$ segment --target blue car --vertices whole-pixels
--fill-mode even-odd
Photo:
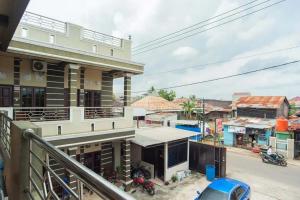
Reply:
[[[210,184],[207,187],[202,193],[198,192],[198,197],[194,200],[250,200],[250,195],[251,191],[250,190],[250,186],[240,181],[235,180],[227,178],[221,178],[214,181]]]

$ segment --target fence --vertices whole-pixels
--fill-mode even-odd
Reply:
[[[123,117],[124,117],[124,108],[122,107],[85,107],[84,114],[85,112],[85,119],[89,119],[106,118]]]

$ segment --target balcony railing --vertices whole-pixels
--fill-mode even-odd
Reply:
[[[90,119],[107,118],[124,117],[124,108],[122,107],[85,107],[84,114],[85,112],[85,119]]]
[[[36,14],[32,13],[27,11],[28,12],[25,12],[21,20],[21,23],[25,23],[47,29],[54,31],[60,32],[62,33],[66,33],[66,23],[65,23],[61,21],[50,18]]]
[[[114,46],[121,47],[122,47],[122,39],[118,38],[108,35],[91,30],[85,29],[83,29],[82,32],[82,38],[89,39],[94,41],[103,43]]]
[[[14,110],[14,120],[22,120],[35,122],[40,121],[52,121],[69,120],[70,114],[70,108],[68,107],[15,107]]]
[[[0,115],[0,140],[4,150],[8,157],[10,157],[11,150],[10,147],[10,142],[11,138],[10,137],[11,127],[11,123],[12,121],[6,114],[2,113]]]
[[[4,123],[1,123],[1,136],[4,134],[8,134],[11,139],[7,143],[12,149],[13,154],[5,162],[6,175],[9,177],[6,183],[9,198],[16,199],[23,197],[22,199],[40,199],[44,200],[53,199],[57,200],[62,199],[72,199],[81,200],[85,199],[83,192],[83,187],[95,193],[102,199],[134,200],[135,199],[125,192],[121,190],[97,174],[66,154],[38,136],[32,129],[26,129],[26,125],[19,126],[19,124],[8,120],[13,124],[13,135],[9,132],[2,133],[5,128]],[[59,174],[50,163],[50,160],[54,161],[58,166],[60,171],[62,168],[66,174]],[[8,118],[5,114],[0,113],[0,119]],[[66,179],[66,176],[74,178],[71,181]],[[1,147],[5,146],[3,140],[1,140]],[[71,184],[75,183],[75,187]],[[27,195],[24,198],[24,193]],[[13,145],[17,143],[20,145]]]

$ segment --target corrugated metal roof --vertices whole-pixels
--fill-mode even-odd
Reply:
[[[289,102],[290,104],[294,104],[298,107],[300,107],[300,97],[298,96],[299,97],[295,97],[289,100]]]
[[[286,97],[284,96],[249,96],[245,97],[240,97],[237,101],[236,106],[239,107],[245,107],[262,108],[278,108],[283,104],[286,99]]]
[[[161,97],[155,96],[147,96],[133,103],[132,104],[131,106],[135,108],[143,108],[148,111],[176,111],[181,110],[181,107],[172,102],[169,101]]]
[[[226,122],[223,122],[223,125],[236,126],[240,126],[248,128],[266,129],[274,127],[276,123],[276,121],[275,119],[271,119],[255,118],[251,118],[241,117],[239,118],[233,119]]]

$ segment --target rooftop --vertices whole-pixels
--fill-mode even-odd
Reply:
[[[147,96],[143,98],[131,104],[133,105],[130,105],[134,108],[142,108],[148,111],[177,111],[182,109],[181,106],[180,106],[161,97],[153,96]]]
[[[276,123],[276,121],[275,119],[271,119],[255,118],[251,118],[241,117],[239,118],[233,119],[226,122],[223,122],[224,125],[235,126],[237,126],[249,128],[266,129],[268,129],[274,127]]]
[[[247,96],[245,97],[240,97],[237,101],[236,106],[240,108],[246,107],[261,108],[273,108],[271,109],[279,108],[284,102],[285,100],[287,103],[287,100],[285,96]]]
[[[300,96],[296,96],[298,97],[295,97],[289,100],[290,105],[291,104],[295,104],[296,106],[300,106]]]
[[[179,129],[167,127],[159,127],[157,128],[144,128],[136,129],[136,131],[135,138],[131,140],[134,143],[141,146],[145,147],[153,145],[158,144],[164,143],[177,140],[188,138],[192,136],[195,136],[196,134],[197,133],[180,129]]]

